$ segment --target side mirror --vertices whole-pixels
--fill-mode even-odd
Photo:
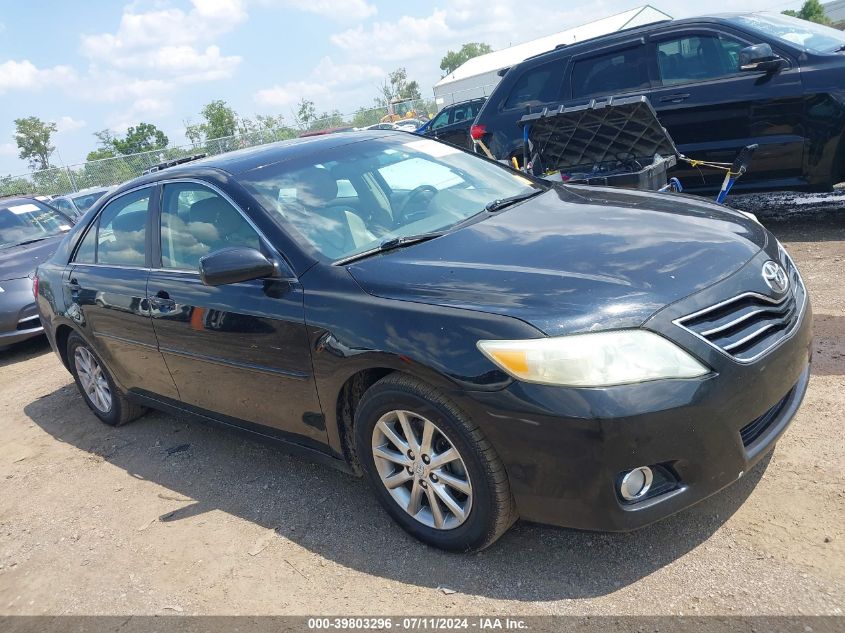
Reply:
[[[199,274],[204,285],[216,286],[241,282],[257,279],[279,276],[276,264],[257,250],[245,247],[233,247],[219,250],[199,259]]]
[[[766,43],[761,43],[744,48],[739,51],[739,63],[741,71],[758,71],[772,72],[780,68],[783,62],[781,58],[776,57],[770,45]]]

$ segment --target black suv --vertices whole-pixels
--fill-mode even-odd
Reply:
[[[529,59],[509,70],[480,112],[471,131],[473,139],[482,140],[499,160],[522,156],[522,134],[517,122],[527,112],[561,104],[583,104],[596,97],[646,94],[682,153],[697,159],[730,163],[744,145],[759,143],[751,169],[737,188],[756,189],[796,188],[828,189],[845,176],[845,33],[810,22],[775,14],[737,14],[660,22],[566,46]],[[675,173],[690,190],[716,189],[724,174],[680,165]]]
[[[478,98],[453,104],[444,108],[434,118],[419,129],[417,133],[439,139],[439,140],[463,147],[471,148],[471,141],[469,133],[472,124],[485,102],[486,98]]]

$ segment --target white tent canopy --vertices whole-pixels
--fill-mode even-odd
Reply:
[[[567,30],[473,58],[439,81],[434,87],[435,101],[440,108],[455,102],[489,95],[500,79],[498,73],[501,69],[510,67],[530,57],[552,50],[558,45],[570,44],[617,31],[672,18],[669,15],[649,5],[645,5],[628,11],[579,26]]]

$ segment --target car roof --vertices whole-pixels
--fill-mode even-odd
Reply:
[[[601,35],[571,44],[561,46],[528,58],[522,62],[513,66],[513,68],[523,67],[526,62],[541,62],[546,60],[556,59],[560,56],[572,52],[579,52],[601,42],[611,42],[618,39],[626,39],[646,34],[659,28],[669,26],[673,28],[705,23],[733,25],[737,24],[731,19],[740,16],[747,16],[755,14],[750,12],[735,12],[668,20],[662,20]]]
[[[19,202],[31,202],[33,199],[44,204],[44,202],[36,198],[35,195],[20,194],[13,194],[15,195],[0,196],[0,206],[5,206],[10,203]]]
[[[358,142],[380,138],[409,134],[398,130],[357,130],[317,136],[296,138],[229,152],[181,164],[144,175],[122,184],[119,189],[120,192],[143,185],[178,177],[185,177],[206,172],[210,169],[220,170],[235,175],[257,168],[303,157]]]

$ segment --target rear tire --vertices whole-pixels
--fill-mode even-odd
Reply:
[[[67,339],[67,359],[76,384],[86,403],[96,416],[104,423],[110,426],[119,426],[136,419],[146,413],[146,408],[129,401],[118,388],[105,365],[85,340],[78,334],[74,332]]]
[[[493,448],[476,425],[439,391],[406,375],[395,373],[380,380],[365,392],[355,413],[354,432],[356,451],[363,471],[383,507],[404,530],[425,543],[448,551],[470,551],[484,549],[497,540],[516,520],[517,514],[504,466]]]

